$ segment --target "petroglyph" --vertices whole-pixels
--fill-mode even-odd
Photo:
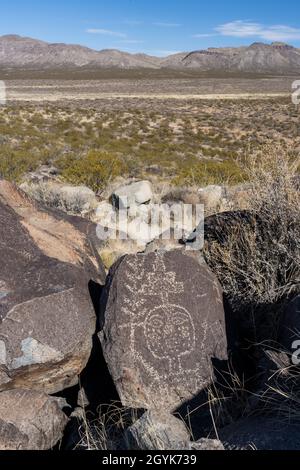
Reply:
[[[130,256],[125,257],[114,275],[106,310],[104,330],[100,335],[103,348],[113,376],[118,379],[120,396],[125,405],[148,405],[158,401],[169,406],[191,396],[208,384],[212,374],[211,357],[226,358],[226,345],[224,315],[221,299],[221,290],[217,282],[210,272],[189,257],[179,252],[170,252]],[[132,371],[130,376],[124,375],[124,369]],[[118,296],[113,290],[117,288]],[[113,364],[109,363],[112,357]]]
[[[195,348],[195,328],[192,317],[188,311],[179,305],[174,305],[169,302],[169,296],[173,294],[181,294],[184,290],[184,282],[176,282],[176,273],[172,271],[167,271],[164,261],[163,255],[159,253],[155,253],[152,272],[147,272],[139,293],[140,298],[138,308],[147,302],[147,296],[153,296],[160,299],[159,305],[149,312],[142,310],[139,316],[140,321],[136,323],[132,320],[129,325],[131,342],[133,349],[133,353],[136,353],[134,340],[136,328],[142,326],[145,340],[149,351],[155,359],[167,359],[170,373],[182,370],[180,357],[191,353]],[[138,272],[143,275],[146,269],[135,259],[128,263],[132,273],[135,274],[134,279],[139,280]],[[128,308],[124,306],[123,311],[131,316],[134,316]],[[146,361],[141,356],[140,359],[145,367],[149,367]],[[125,285],[129,291],[133,292],[132,286],[129,284]],[[142,313],[144,316],[143,320],[140,318]],[[130,281],[134,277],[130,274]],[[143,257],[139,260],[143,262]],[[125,324],[124,327],[129,326]]]

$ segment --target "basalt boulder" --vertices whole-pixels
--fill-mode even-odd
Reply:
[[[143,450],[184,450],[189,448],[190,442],[190,435],[184,423],[180,420],[170,414],[151,411],[147,411],[131,426],[126,430],[125,439],[128,449]]]
[[[74,217],[69,217],[61,213],[44,209],[33,202],[13,185],[4,181],[0,181],[0,371],[0,391],[15,388],[33,389],[50,393],[54,393],[77,383],[78,376],[87,363],[92,348],[92,337],[95,331],[95,313],[90,295],[91,285],[102,284],[106,275],[92,241],[92,227],[86,222]]]
[[[61,409],[59,400],[44,393],[35,391],[16,389],[0,393],[0,450],[47,450],[53,448],[62,437],[64,429],[68,421],[67,417]]]
[[[104,355],[121,400],[124,406],[166,410],[171,411],[198,394],[214,380],[216,365],[221,364],[227,359],[227,350],[226,329],[221,287],[209,269],[184,253],[176,251],[131,255],[125,256],[112,267],[102,296],[101,331],[99,335]]]

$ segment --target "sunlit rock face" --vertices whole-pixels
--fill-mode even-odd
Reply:
[[[4,181],[0,181],[0,364],[0,391],[15,388],[33,389],[50,393],[54,393],[77,383],[78,375],[85,366],[89,358],[92,345],[92,337],[95,331],[95,314],[89,291],[89,281],[99,282],[103,281],[102,267],[92,251],[88,238],[88,226],[74,218],[52,211],[45,210],[34,203],[12,185]]]
[[[103,296],[102,327],[100,338],[104,355],[124,406],[137,406],[147,408],[160,408],[170,411],[199,393],[213,380],[214,374],[213,364],[215,360],[227,360],[227,347],[222,292],[217,280],[206,266],[202,266],[194,259],[176,250],[171,252],[130,255],[123,258],[112,267]]]

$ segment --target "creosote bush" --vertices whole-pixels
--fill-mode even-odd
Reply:
[[[40,163],[40,160],[38,156],[29,151],[23,150],[13,150],[7,146],[3,146],[1,150],[0,157],[0,178],[6,179],[10,181],[18,181],[22,175],[28,172],[32,171],[36,169]]]
[[[75,184],[84,184],[96,192],[103,190],[108,183],[113,179],[123,174],[126,167],[123,159],[119,156],[104,151],[90,150],[87,155],[79,158],[73,157],[71,162],[69,156],[62,158],[59,162],[59,166],[62,170],[62,176],[68,181]]]
[[[119,172],[126,178],[147,179],[151,177],[153,166],[158,169],[157,176],[179,186],[219,184],[235,184],[245,181],[241,163],[248,147],[258,148],[272,137],[273,142],[289,141],[292,137],[296,147],[300,142],[299,125],[297,128],[297,114],[289,99],[257,100],[254,104],[251,100],[197,101],[166,101],[162,109],[160,101],[149,100],[133,101],[112,100],[95,102],[91,108],[90,102],[10,104],[0,109],[0,177],[20,182],[27,173],[35,170],[42,165],[61,166],[67,183],[88,184],[89,178],[94,186],[105,184],[106,177],[102,167],[99,171],[103,178],[96,175],[95,167],[100,164],[88,155],[90,151],[109,154],[113,162],[120,159],[126,163]],[[90,177],[82,160],[89,164],[90,157],[93,161],[89,167],[93,173]]]
[[[179,186],[183,184],[200,186],[212,184],[237,184],[245,181],[246,176],[238,162],[233,159],[219,162],[219,161],[198,162],[191,165],[188,165],[180,170],[177,176],[173,179],[173,183]]]

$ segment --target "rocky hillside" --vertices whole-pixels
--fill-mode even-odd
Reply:
[[[58,448],[62,449],[155,450],[300,450],[299,403],[299,352],[293,345],[299,344],[300,272],[299,180],[284,159],[277,162],[272,154],[272,172],[259,178],[259,187],[253,180],[248,187],[249,208],[215,213],[204,219],[204,243],[198,244],[197,227],[192,233],[184,227],[189,236],[180,240],[160,238],[155,226],[156,240],[147,239],[148,213],[157,197],[148,181],[137,181],[115,189],[108,199],[94,205],[92,192],[86,188],[61,187],[57,182],[49,187],[55,199],[61,199],[60,210],[45,206],[8,181],[0,180],[0,394],[0,450]],[[125,239],[117,240],[121,249],[107,273],[103,264],[104,249],[110,241],[102,238],[104,228],[111,229],[111,213],[118,214],[122,208],[128,211],[128,233],[137,245],[131,249]],[[203,205],[221,208],[220,201],[229,196],[219,187],[199,188]],[[89,213],[89,219],[69,215],[74,201]],[[178,195],[170,193],[163,198],[164,208],[179,202]],[[95,210],[98,220],[93,223],[89,208]]]
[[[78,45],[54,44],[50,44],[43,41],[22,37],[15,35],[8,35],[0,37],[0,66],[18,68],[27,67],[52,69],[50,68],[71,67],[80,68],[85,67],[106,68],[115,67],[123,69],[136,68],[155,68],[159,66],[160,60],[156,58],[140,54],[133,55],[116,50],[107,50],[97,51]]]
[[[8,35],[0,37],[0,66],[3,70],[10,69],[22,69],[26,68],[46,70],[63,68],[88,69],[107,69],[111,68],[120,69],[171,69],[225,72],[264,73],[278,73],[283,74],[298,73],[300,69],[300,50],[289,45],[277,42],[270,45],[261,43],[254,43],[248,47],[232,48],[212,48],[190,52],[184,52],[164,58],[153,57],[145,54],[131,54],[117,50],[105,50],[97,51],[79,45],[53,44],[34,39],[21,37],[16,35]]]
[[[300,71],[300,50],[283,43],[272,43],[271,45],[260,43],[254,43],[248,47],[232,48],[211,48],[204,50],[194,51],[190,53],[177,54],[164,59],[163,64],[165,67],[176,68],[190,68],[199,69],[203,71],[226,71],[255,72],[268,73],[272,72],[277,73],[290,73]]]

